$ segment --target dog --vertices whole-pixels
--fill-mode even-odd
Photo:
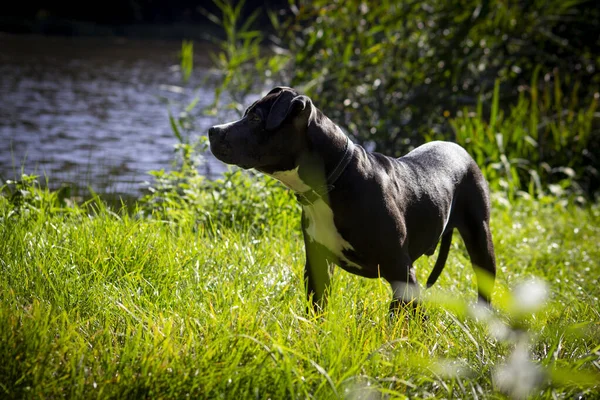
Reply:
[[[426,286],[433,285],[444,268],[449,250],[454,228],[458,230],[464,242],[477,276],[479,301],[489,306],[496,273],[494,249],[490,229],[490,202],[488,185],[475,162],[463,148],[452,142],[436,141],[424,144],[400,158],[393,158],[367,150],[351,142],[341,129],[314,106],[310,98],[289,87],[276,87],[265,96],[251,105],[240,120],[211,127],[208,131],[211,152],[218,160],[247,169],[253,168],[278,180],[295,192],[302,209],[302,227],[306,256],[304,275],[307,296],[315,311],[323,310],[330,285],[330,265],[336,265],[353,274],[368,278],[384,278],[392,287],[391,313],[397,312],[399,308],[418,304],[419,289],[413,264],[421,255],[432,255],[441,241],[439,254]]]

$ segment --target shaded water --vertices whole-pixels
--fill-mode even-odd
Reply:
[[[0,178],[11,179],[19,175],[22,167],[28,172],[48,177],[51,187],[67,181],[79,186],[90,186],[102,193],[118,193],[139,194],[149,170],[171,167],[175,139],[168,120],[168,102],[179,102],[185,105],[197,94],[200,100],[197,107],[196,132],[201,135],[216,121],[201,114],[201,110],[214,99],[208,78],[208,48],[195,44],[195,68],[190,82],[183,87],[178,66],[180,42],[142,41],[107,38],[74,38],[0,35]],[[201,172],[213,176],[224,170],[223,164],[208,155]]]

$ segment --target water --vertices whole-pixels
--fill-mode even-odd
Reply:
[[[15,178],[22,170],[47,177],[52,187],[66,181],[79,186],[90,186],[102,193],[123,193],[138,195],[144,186],[143,181],[151,179],[146,171],[163,168],[170,169],[173,156],[173,146],[176,142],[168,121],[168,102],[186,104],[196,95],[200,97],[195,113],[197,134],[202,134],[217,121],[203,115],[201,111],[213,101],[207,46],[195,45],[195,68],[188,85],[182,83],[178,66],[180,42],[142,41],[107,38],[71,38],[5,35],[0,34],[0,176],[3,180]],[[226,169],[222,163],[208,155],[200,173],[213,176]]]

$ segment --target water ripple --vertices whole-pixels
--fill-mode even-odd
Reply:
[[[207,49],[196,46],[195,62],[197,66],[189,84],[183,87],[176,67],[180,42],[152,41],[138,41],[108,38],[64,38],[32,36],[0,35],[0,176],[5,179],[12,178],[24,168],[26,172],[49,176],[50,183],[72,182],[106,192],[138,194],[141,182],[148,179],[147,170],[169,168],[173,152],[172,147],[175,142],[168,119],[166,101],[175,101],[184,104],[198,94],[200,99],[196,114],[199,135],[216,121],[201,114],[202,108],[208,106],[213,99],[212,89],[207,80]],[[213,175],[221,172],[225,167],[209,155],[203,173]]]

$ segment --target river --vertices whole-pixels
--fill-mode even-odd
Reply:
[[[187,85],[182,82],[178,58],[181,43],[177,41],[137,40],[113,38],[79,38],[0,34],[0,177],[2,181],[18,177],[22,171],[39,175],[41,180],[55,187],[65,182],[81,187],[89,186],[101,193],[139,195],[150,178],[146,171],[172,168],[174,137],[168,118],[169,102],[175,112],[197,95],[199,102],[194,112],[196,126],[194,132],[202,136],[217,118],[204,116],[203,110],[214,100],[209,57],[210,47],[195,44],[194,70]],[[226,167],[208,153],[200,172],[210,177],[219,175]]]

